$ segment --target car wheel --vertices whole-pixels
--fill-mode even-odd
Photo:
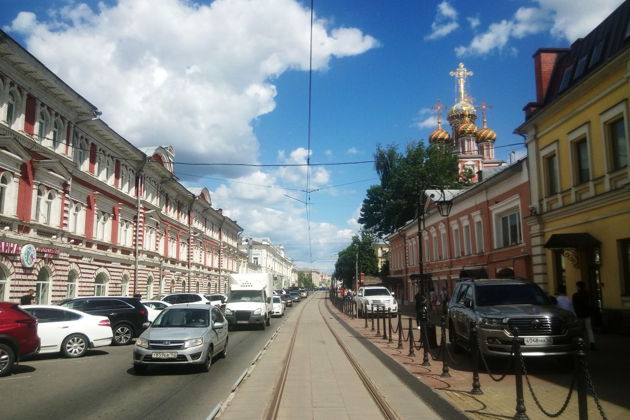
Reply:
[[[85,355],[89,347],[89,343],[85,336],[78,334],[72,334],[64,339],[61,346],[61,352],[64,357],[73,358],[81,357]]]
[[[15,361],[15,355],[11,347],[7,345],[0,343],[0,377],[9,375],[12,369],[12,367]]]
[[[222,358],[226,358],[227,356],[228,344],[229,340],[227,337],[225,343],[223,350],[219,353],[219,357]]]
[[[148,366],[143,364],[138,364],[134,363],[133,368],[135,373],[138,374],[142,374],[147,372]]]
[[[126,324],[119,324],[114,327],[113,332],[113,345],[127,345],[131,343],[134,333],[133,329],[130,325]]]
[[[211,368],[212,362],[213,348],[212,344],[208,349],[208,353],[206,359],[202,365],[201,364],[200,370],[203,372],[209,372]]]

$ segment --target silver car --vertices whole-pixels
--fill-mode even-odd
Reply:
[[[226,357],[228,344],[228,323],[218,308],[204,304],[183,304],[166,307],[136,341],[133,354],[133,364],[135,373],[144,373],[149,365],[198,365],[201,370],[206,372],[210,369],[214,356]]]
[[[449,337],[452,344],[471,350],[472,327],[477,326],[479,348],[483,354],[493,356],[511,356],[514,332],[518,331],[522,355],[527,357],[544,356],[563,356],[572,354],[574,348],[573,339],[580,335],[580,327],[574,314],[555,306],[538,286],[527,281],[506,279],[494,280],[464,280],[457,283],[448,307],[449,329]]]

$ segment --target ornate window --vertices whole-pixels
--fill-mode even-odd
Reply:
[[[67,282],[66,294],[66,298],[72,298],[76,296],[77,286],[77,282],[78,274],[74,271],[70,271],[68,275]]]
[[[48,125],[49,123],[49,118],[48,113],[44,105],[42,105],[38,116],[37,125],[37,139],[41,144],[45,143],[46,139],[49,129]]]
[[[6,123],[10,128],[15,121],[17,112],[17,96],[14,91],[10,91],[8,96],[6,116]]]
[[[0,214],[5,214],[8,210],[9,189],[12,181],[12,177],[9,173],[5,172],[0,175]]]
[[[63,123],[60,118],[56,118],[53,124],[52,133],[52,145],[55,150],[62,144],[63,136]]]

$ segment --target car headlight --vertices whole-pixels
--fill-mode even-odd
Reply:
[[[480,326],[481,328],[492,329],[502,329],[506,326],[505,325],[502,318],[481,318],[480,321]]]
[[[184,343],[184,348],[189,348],[203,345],[203,337],[198,337],[200,338],[189,339],[191,340],[186,340]]]
[[[232,315],[232,310],[228,309],[230,308],[225,308],[225,315]]]
[[[263,309],[260,308],[256,309],[253,313],[254,315],[258,315],[262,314],[262,310]]]
[[[138,337],[140,338],[137,338],[135,345],[139,347],[146,348],[150,347],[149,346],[149,343],[147,339],[142,337]]]

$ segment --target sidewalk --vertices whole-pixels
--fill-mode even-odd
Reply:
[[[392,344],[375,335],[371,328],[371,319],[365,329],[365,319],[352,319],[346,315],[340,313],[340,317],[353,328],[417,378],[462,411],[471,419],[512,418],[516,412],[515,380],[513,375],[507,375],[501,382],[495,382],[481,367],[480,380],[483,395],[472,395],[472,359],[466,354],[453,355],[457,358],[456,363],[449,362],[451,378],[441,378],[442,362],[430,359],[431,367],[422,367],[423,351],[415,350],[415,356],[409,356],[409,342],[403,342],[403,349],[398,349],[398,336],[394,335]],[[630,346],[630,336],[597,335],[596,339],[600,350],[588,353],[587,360],[593,383],[603,409],[608,419],[630,419]],[[543,408],[551,414],[559,410],[567,397],[572,376],[570,371],[552,358],[544,360],[527,360],[526,365],[533,390]],[[526,413],[530,419],[549,419],[537,406],[523,378]],[[577,391],[574,391],[566,410],[558,419],[578,419]],[[602,418],[593,399],[590,395],[588,401],[588,410],[589,420]],[[490,362],[490,369],[494,371],[496,378],[505,369],[500,360],[495,363]],[[416,314],[413,305],[404,305],[401,309],[401,313]],[[403,325],[407,329],[409,316],[405,314]],[[418,330],[414,329],[414,338],[418,340]],[[441,338],[440,329],[438,328],[438,344]]]

